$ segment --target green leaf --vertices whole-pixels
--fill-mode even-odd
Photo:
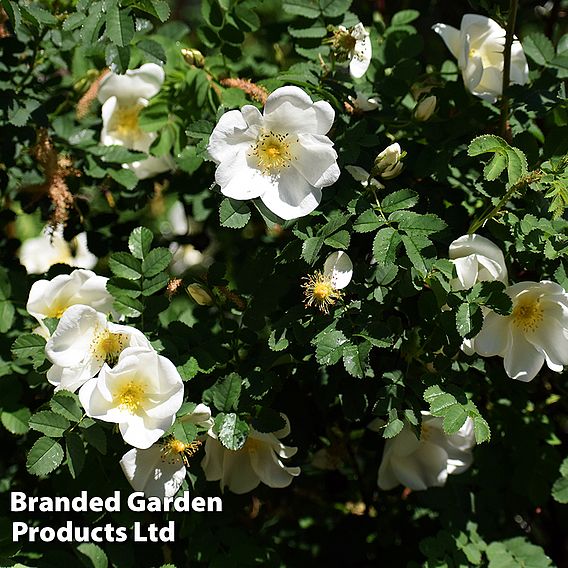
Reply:
[[[389,418],[388,422],[383,430],[382,436],[388,439],[394,437],[399,434],[402,430],[404,426],[404,422],[398,418],[397,410],[393,408],[389,412]]]
[[[484,176],[488,181],[492,181],[497,179],[507,166],[507,159],[504,155],[496,153],[490,161],[486,165],[484,169]]]
[[[417,10],[409,9],[407,10],[403,10],[398,12],[393,15],[391,22],[391,26],[399,26],[406,25],[416,20],[421,15]]]
[[[244,446],[250,429],[248,424],[237,416],[235,413],[231,413],[224,415],[219,428],[219,432],[218,436],[219,440],[224,447],[230,450],[239,450]]]
[[[320,9],[323,15],[328,18],[336,18],[344,15],[349,9],[352,3],[352,0],[319,0]]]
[[[552,497],[558,502],[564,504],[568,503],[568,458],[565,458],[561,465],[560,470],[561,477],[556,480],[553,485],[552,490]]]
[[[284,0],[282,6],[285,12],[290,14],[297,15],[312,19],[318,18],[321,12],[318,4],[313,0]]]
[[[112,277],[106,283],[106,290],[114,297],[118,299],[125,297],[137,298],[142,292],[140,286],[140,282],[137,280],[128,280],[124,278]]]
[[[317,257],[324,243],[324,239],[321,237],[310,237],[305,240],[302,244],[302,257],[308,264],[313,265],[317,259]]]
[[[150,278],[167,269],[172,259],[172,255],[171,251],[163,247],[157,247],[159,248],[152,249],[146,256],[142,262],[141,269],[145,278]]]
[[[181,376],[183,381],[189,380],[195,377],[199,373],[200,369],[199,365],[197,360],[192,356],[182,365],[178,366],[177,369]]]
[[[533,32],[523,38],[523,50],[527,56],[531,58],[537,65],[545,66],[554,58],[555,54],[554,46],[548,37],[541,32]]]
[[[404,235],[401,237],[408,257],[414,266],[423,277],[428,273],[430,267],[434,262],[422,252],[433,244],[426,238],[419,237],[415,234],[412,235]]]
[[[236,373],[232,373],[220,379],[211,387],[203,392],[203,400],[207,403],[212,403],[220,412],[227,412],[231,410],[236,410],[237,408],[242,386],[242,378]]]
[[[468,414],[464,408],[461,405],[457,404],[450,408],[449,407],[445,413],[443,421],[443,428],[445,432],[449,435],[457,433],[464,424],[468,417]]]
[[[379,265],[384,266],[395,263],[397,250],[402,240],[400,235],[397,230],[391,227],[386,227],[378,231],[373,241],[373,256]]]
[[[108,560],[105,552],[100,547],[93,543],[83,543],[77,546],[77,550],[81,556],[79,557],[83,563],[88,568],[108,568]],[[86,558],[81,558],[82,556]]]
[[[153,233],[147,227],[136,227],[131,233],[129,237],[128,246],[131,253],[134,257],[140,260],[143,260],[150,250],[153,239]]]
[[[162,272],[149,279],[144,279],[142,286],[142,293],[144,296],[148,296],[152,295],[161,290],[167,285],[169,281],[169,277],[167,273]]]
[[[45,348],[46,340],[42,337],[36,334],[23,334],[18,337],[12,346],[12,353],[15,358],[28,358],[33,360],[34,364],[41,364],[45,359]]]
[[[529,542],[523,537],[518,537],[500,542],[494,542],[489,545],[486,550],[486,554],[489,562],[487,568],[547,568],[552,566],[552,561],[545,554],[542,548]]]
[[[40,476],[44,476],[48,474],[60,465],[64,456],[63,450],[60,444],[56,441],[47,437],[40,437],[34,444],[28,454],[26,465],[28,472],[34,475]]]
[[[26,434],[29,430],[28,421],[31,415],[30,410],[24,407],[14,411],[2,411],[0,415],[0,419],[4,427],[12,434],[19,435]]]
[[[355,221],[353,225],[353,230],[360,233],[365,233],[373,231],[379,228],[384,225],[384,221],[375,213],[373,209],[368,209],[360,214]]]
[[[136,187],[139,181],[135,173],[129,169],[121,168],[123,169],[113,170],[115,169],[108,170],[108,174],[116,181],[120,184],[128,189],[132,189]]]
[[[53,411],[67,419],[76,422],[80,421],[83,415],[83,411],[81,407],[79,399],[77,395],[69,391],[61,390],[54,394],[50,402],[50,406]]]
[[[349,246],[350,240],[350,233],[346,230],[340,230],[331,236],[327,237],[324,241],[325,244],[333,248],[346,250]]]
[[[368,340],[356,345],[349,343],[343,347],[343,361],[346,371],[351,375],[358,378],[362,378],[365,376],[365,372],[369,365],[368,359],[372,345]]]
[[[172,431],[173,436],[178,440],[185,444],[189,444],[196,440],[198,431],[197,425],[189,421],[177,420],[174,425]]]
[[[483,323],[483,314],[479,305],[475,303],[462,303],[459,307],[456,313],[456,329],[461,336],[468,339],[473,337],[478,334],[482,327]]]
[[[109,267],[116,276],[130,280],[137,280],[141,278],[142,274],[142,264],[139,259],[136,258],[130,254],[125,252],[118,252],[112,254],[109,259]]]
[[[445,222],[436,215],[432,214],[420,214],[410,211],[395,211],[389,216],[389,220],[398,223],[398,228],[408,233],[418,233],[426,235],[432,234],[444,230],[447,226]]]
[[[388,214],[399,210],[408,209],[412,207],[418,203],[418,195],[415,191],[408,189],[403,189],[387,195],[382,201],[381,206],[384,213]]]
[[[51,411],[39,411],[31,416],[29,420],[29,427],[51,437],[61,437],[70,426],[70,422],[64,417]]]
[[[125,316],[135,318],[140,317],[144,310],[144,306],[140,300],[126,296],[114,299],[113,308],[120,312]]]
[[[152,15],[156,17],[162,22],[166,22],[170,15],[170,8],[167,0],[139,0],[137,3],[137,8],[143,10]]]
[[[344,334],[340,331],[333,330],[318,336],[315,338],[314,342],[316,342],[316,359],[319,364],[325,366],[337,363],[342,357],[344,346],[348,341]]]
[[[93,421],[87,426],[82,423],[79,424],[82,429],[82,433],[84,438],[87,443],[95,448],[100,454],[106,455],[107,449],[107,441],[105,432],[101,426]]]
[[[86,459],[84,444],[82,439],[76,432],[70,432],[65,435],[66,445],[66,455],[67,465],[71,475],[75,480],[79,476],[83,469],[85,462],[85,457]]]
[[[5,333],[9,331],[12,327],[15,315],[15,310],[14,306],[11,302],[4,300],[0,300],[0,333]]]
[[[148,61],[159,64],[164,64],[167,58],[166,53],[164,49],[160,44],[155,41],[147,39],[143,39],[136,44],[137,47],[144,52]]]
[[[490,440],[490,430],[489,426],[487,422],[484,418],[479,415],[476,415],[472,417],[474,424],[474,433],[477,445],[479,444]]]
[[[242,4],[236,4],[234,11],[234,15],[237,20],[242,24],[245,30],[251,32],[255,31],[260,28],[261,24],[260,18],[253,10],[246,6]]]
[[[154,132],[166,126],[169,121],[169,110],[168,103],[163,101],[157,101],[159,102],[152,103],[140,112],[138,124],[141,130],[148,132]]]
[[[219,213],[219,217],[221,225],[228,228],[239,229],[244,227],[250,219],[251,215],[250,209],[244,201],[240,201],[229,198],[225,198],[220,205]]]
[[[108,10],[106,20],[106,30],[108,38],[115,44],[120,47],[124,47],[128,45],[134,36],[134,23],[128,9],[119,9],[118,4],[111,4]]]
[[[268,342],[269,348],[273,351],[281,351],[287,348],[290,343],[286,337],[287,331],[286,327],[282,329],[273,329],[270,334]]]

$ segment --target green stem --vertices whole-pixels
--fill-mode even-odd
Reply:
[[[509,116],[509,99],[507,95],[510,80],[511,62],[511,52],[518,7],[518,0],[511,0],[506,32],[506,37],[504,51],[504,60],[502,84],[501,114],[500,117],[500,133],[502,138],[510,141],[509,128],[508,122]]]
[[[519,181],[511,186],[501,200],[492,208],[487,212],[483,214],[477,219],[473,221],[468,231],[468,234],[473,234],[489,220],[495,217],[501,210],[516,192],[528,185],[537,181],[542,177],[543,173],[539,169],[526,174],[519,179]]]

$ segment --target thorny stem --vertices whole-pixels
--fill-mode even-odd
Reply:
[[[509,118],[509,99],[507,95],[510,80],[511,62],[511,51],[517,14],[518,4],[518,0],[511,0],[506,31],[506,37],[504,49],[504,62],[502,84],[501,114],[500,117],[500,133],[501,137],[510,142],[511,139],[508,120]]]
[[[473,221],[468,231],[468,234],[473,234],[489,220],[496,216],[516,192],[522,189],[526,186],[539,180],[543,176],[543,172],[539,170],[535,170],[526,174],[519,179],[519,181],[511,186],[501,200],[492,208],[487,212],[483,214],[477,219]]]

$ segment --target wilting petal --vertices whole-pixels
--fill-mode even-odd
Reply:
[[[330,277],[333,285],[337,289],[341,289],[346,287],[352,279],[353,271],[353,264],[348,254],[343,251],[337,251],[328,256],[325,262],[323,271],[324,275]]]

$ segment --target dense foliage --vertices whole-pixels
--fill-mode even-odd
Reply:
[[[546,344],[536,342],[539,359],[533,380],[510,379],[525,347],[482,348],[493,340],[483,324],[501,318],[529,334],[546,316],[537,303],[518,305],[512,283],[552,281],[568,291],[568,129],[566,2],[443,2],[339,0],[0,0],[0,188],[0,414],[3,451],[0,466],[0,557],[2,566],[232,566],[435,566],[544,567],[568,563],[568,467],[566,459],[568,412],[563,364],[568,364],[568,304],[556,290],[558,353],[551,355]],[[182,487],[196,496],[223,495],[223,513],[10,513],[10,491],[39,496],[129,494],[132,490],[119,463],[133,441],[89,399],[82,384],[55,390],[53,376],[64,313],[44,313],[40,329],[28,304],[33,283],[72,274],[80,266],[106,278],[111,324],[136,328],[175,369],[156,356],[172,386],[177,372],[183,381],[183,397],[157,438],[181,442],[187,474]],[[290,219],[266,196],[243,183],[253,199],[235,198],[219,171],[242,175],[238,165],[224,166],[215,125],[250,104],[265,110],[263,128],[270,129],[269,95],[292,85],[333,116],[332,126],[316,134],[321,153],[336,151],[324,182],[309,181],[323,197],[310,209]],[[472,48],[458,61],[432,27],[441,22],[459,29],[463,14],[488,16],[508,31],[505,59],[515,32],[528,59],[529,74],[525,84],[505,81],[504,96],[477,96],[469,90],[463,58],[476,56]],[[439,436],[446,439],[471,425],[472,466],[427,490],[377,487],[377,475],[386,443],[409,436],[426,438],[425,412],[441,419]],[[220,490],[219,477],[204,473],[205,440],[219,452],[251,452],[271,433],[273,443],[299,448],[295,456],[283,460],[291,478],[281,488],[266,482],[249,491]],[[176,543],[70,543],[12,542],[12,522],[58,527],[68,518],[82,526],[176,521]],[[468,232],[486,237],[504,254],[504,275],[459,285],[460,271],[449,245]],[[122,90],[110,91],[111,78],[151,63],[155,87],[118,126]],[[45,229],[72,247],[35,271],[26,265],[23,247]],[[280,175],[274,155],[298,165],[268,134],[261,134],[246,160],[258,159],[260,180]],[[361,21],[368,31],[372,53],[367,71],[350,70],[353,48],[349,34]],[[343,288],[326,278],[325,260],[336,251],[346,251],[352,262],[352,279]],[[104,357],[102,363],[82,382],[109,377],[124,363]],[[212,410],[211,425],[189,417],[202,402]],[[81,233],[94,260],[88,267],[78,260]],[[120,403],[136,410],[133,386]],[[300,119],[291,135],[305,141]],[[154,169],[140,173],[148,152]],[[143,143],[129,144],[129,126]],[[38,263],[44,253],[40,246],[30,254]],[[289,420],[290,435],[278,434]]]

